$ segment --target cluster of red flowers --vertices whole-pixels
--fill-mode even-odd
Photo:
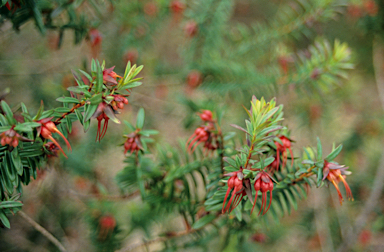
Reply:
[[[128,99],[122,95],[113,95],[114,99],[111,103],[111,105],[114,110],[123,109],[125,104],[126,106],[128,103]]]
[[[95,112],[92,117],[97,119],[98,123],[98,128],[96,137],[96,141],[100,141],[105,136],[108,126],[109,119],[112,117],[113,118],[118,109],[123,109],[124,105],[128,105],[128,100],[125,95],[117,94],[119,95],[112,95],[114,99],[108,104],[102,101],[98,106]],[[109,86],[113,86],[118,85],[117,78],[123,78],[118,75],[113,71],[114,67],[103,70],[103,80],[104,84]],[[103,119],[105,121],[102,128],[101,126]]]
[[[126,136],[127,138],[126,142],[124,144],[124,154],[125,154],[129,151],[131,154],[135,152],[137,153],[140,149],[143,149],[140,138],[140,135],[135,132],[132,132]]]
[[[0,142],[2,146],[9,145],[14,147],[15,148],[18,146],[19,142],[19,140],[26,141],[33,141],[27,138],[26,138],[19,134],[14,130],[14,125],[12,128],[0,134]]]
[[[291,158],[291,166],[293,166],[294,157],[293,154],[291,147],[293,141],[287,137],[283,135],[279,137],[279,138],[281,142],[275,141],[276,149],[276,155],[274,161],[267,167],[272,174],[275,171],[279,170],[280,166],[280,162],[282,159],[282,168],[285,167],[286,163],[288,159],[288,150],[289,150]]]
[[[228,187],[224,200],[222,209],[222,213],[230,212],[238,206],[245,195],[247,195],[253,205],[251,212],[252,213],[256,204],[257,199],[259,190],[262,194],[262,200],[261,207],[259,213],[263,212],[263,215],[268,211],[271,205],[272,200],[272,196],[273,184],[274,180],[267,172],[261,171],[257,174],[254,183],[255,195],[255,199],[252,203],[252,196],[251,183],[250,179],[244,179],[243,168],[238,171],[229,173],[223,176],[230,176],[227,183]],[[267,194],[268,190],[270,192],[270,196],[268,208],[266,210],[267,200]],[[232,190],[232,196],[227,203],[227,199]]]
[[[349,5],[347,10],[350,17],[351,16],[353,18],[359,18],[365,15],[374,16],[376,16],[378,13],[379,7],[374,0],[366,0],[360,4],[351,4]]]
[[[65,157],[67,157],[63,150],[56,140],[52,137],[52,133],[56,133],[60,135],[64,140],[69,150],[71,150],[71,147],[68,141],[65,137],[57,128],[54,122],[50,121],[54,118],[52,117],[48,118],[45,118],[38,121],[37,122],[41,124],[41,126],[37,128],[38,133],[42,138],[51,140],[54,144],[58,147]]]
[[[187,146],[188,150],[192,153],[200,143],[204,143],[204,146],[203,146],[205,150],[212,150],[210,151],[216,150],[218,146],[217,145],[216,141],[218,137],[216,131],[215,133],[215,128],[214,121],[212,117],[212,112],[209,110],[205,110],[200,114],[199,114],[202,121],[206,123],[206,124],[197,128],[194,133],[187,141]]]

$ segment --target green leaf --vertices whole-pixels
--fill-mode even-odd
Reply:
[[[326,160],[330,162],[331,161],[337,157],[341,151],[343,146],[341,145],[340,145],[330,153],[326,158]]]
[[[321,142],[319,138],[317,138],[317,159],[320,160],[322,159],[322,147]]]
[[[0,133],[1,133],[10,129],[12,126],[0,126]]]
[[[42,100],[41,103],[41,104],[37,113],[33,119],[36,120],[40,119],[41,116],[44,110],[44,105]]]
[[[60,97],[55,100],[61,102],[66,103],[80,103],[80,102],[77,98],[71,97]]]
[[[60,113],[66,113],[70,111],[71,109],[67,107],[57,107],[59,108],[55,108],[55,112]]]
[[[143,84],[141,83],[143,82],[134,82],[130,83],[128,82],[127,84],[120,87],[119,89],[127,89],[137,87]]]
[[[0,219],[4,226],[8,228],[10,228],[10,223],[8,219],[3,211],[4,210],[0,210]]]
[[[11,208],[19,207],[23,206],[23,203],[15,201],[2,201],[4,202],[0,202],[0,209]]]
[[[97,72],[97,66],[95,60],[96,59],[92,59],[91,64],[91,71],[93,72]]]
[[[83,125],[84,129],[84,133],[85,132],[89,129],[90,125],[90,121],[85,121]]]
[[[98,105],[96,104],[94,105],[87,105],[85,109],[84,119],[84,123],[88,121],[93,115],[97,109]]]
[[[318,168],[317,175],[317,186],[319,187],[322,181],[323,173],[322,174],[322,169],[320,168]]]
[[[96,84],[95,88],[97,93],[101,92],[103,87],[103,76],[102,69],[99,62],[97,60],[97,73]]]
[[[142,108],[140,108],[137,116],[136,124],[136,128],[141,129],[142,129],[144,125],[145,113],[144,109]]]
[[[41,126],[39,123],[35,122],[24,122],[26,123],[22,123],[15,126],[14,130],[19,131],[25,132],[29,132],[33,130],[33,128],[35,128]]]
[[[138,133],[140,134],[144,136],[150,137],[149,136],[158,134],[159,132],[160,131],[154,130],[148,129],[150,130],[142,130]]]
[[[80,123],[83,125],[84,121],[83,123],[83,116],[79,110],[80,109],[75,109],[75,113]]]
[[[88,92],[88,86],[84,86],[82,87],[78,86],[74,86],[72,87],[68,87],[67,89],[68,91],[80,94],[84,94],[85,96],[85,94],[89,96],[92,94]]]
[[[1,106],[6,118],[9,123],[10,124],[12,125],[16,123],[16,121],[13,117],[13,115],[12,111],[8,105],[3,99],[1,102]]]
[[[199,229],[212,222],[216,217],[217,216],[213,214],[209,214],[201,218],[192,225],[192,228],[195,229]]]
[[[128,127],[131,131],[135,131],[136,129],[132,124],[125,120],[124,121],[124,122]]]
[[[80,69],[78,70],[90,81],[88,82],[92,82],[92,77],[86,72]]]
[[[93,104],[97,104],[97,105],[102,102],[102,95],[104,94],[101,93],[97,94],[96,94],[86,101],[90,102],[90,104],[95,105]]]
[[[20,176],[22,176],[23,172],[23,167],[22,162],[20,156],[19,154],[18,156],[18,148],[15,148],[11,153],[11,158],[12,160],[17,173]]]
[[[79,87],[83,87],[86,86],[82,79],[75,71],[71,69],[72,74],[74,77]],[[66,89],[69,91],[72,91],[70,90]]]

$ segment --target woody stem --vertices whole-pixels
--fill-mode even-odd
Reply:
[[[77,109],[85,105],[85,103],[83,100],[81,103],[75,105],[75,107],[74,105],[70,111],[63,114],[62,115],[62,116],[58,118],[53,122],[56,124],[60,124],[62,119],[63,119],[68,115],[74,112],[75,110],[76,109]]]
[[[246,169],[248,165],[252,155],[252,152],[254,148],[254,144],[251,144],[251,147],[248,154],[246,162],[244,166],[245,170]]]
[[[39,232],[55,245],[59,250],[63,252],[67,251],[65,247],[61,244],[59,240],[54,237],[53,235],[40,225],[36,222],[30,217],[22,211],[19,211],[18,214],[37,230]]]

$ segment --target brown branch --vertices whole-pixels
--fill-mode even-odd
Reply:
[[[248,156],[246,162],[244,166],[244,169],[247,169],[247,167],[251,158],[253,149],[254,149],[254,145],[255,144],[251,143],[251,148],[250,148]]]
[[[357,238],[364,226],[365,226],[369,216],[372,212],[379,201],[384,185],[384,154],[382,154],[379,165],[376,172],[375,179],[373,185],[372,190],[360,214],[356,219],[353,229],[348,234],[340,246],[338,250],[340,252],[349,251],[349,249],[357,240]],[[384,73],[383,69],[384,57],[384,44],[382,40],[377,36],[373,39],[373,64],[375,72],[376,83],[381,104],[384,111]]]
[[[65,118],[68,115],[74,112],[75,110],[76,109],[77,109],[85,105],[85,103],[83,100],[81,103],[75,105],[75,107],[74,105],[70,111],[63,114],[62,115],[62,116],[58,118],[53,122],[56,124],[62,123],[61,122],[61,120]]]
[[[40,225],[27,215],[22,211],[19,211],[18,214],[23,218],[30,224],[39,232],[55,245],[60,251],[65,252],[67,251],[64,246],[60,243],[60,241],[56,239],[53,235]]]

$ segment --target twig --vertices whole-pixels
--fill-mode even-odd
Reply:
[[[350,251],[349,249],[356,241],[358,236],[365,225],[370,213],[372,212],[379,201],[384,185],[384,153],[381,157],[379,165],[377,170],[373,184],[372,190],[360,214],[357,218],[353,228],[351,232],[349,232],[346,238],[340,246],[338,252]],[[383,41],[376,36],[373,42],[373,64],[375,72],[376,83],[379,95],[380,101],[384,111],[384,74],[383,70],[384,56],[384,50]]]
[[[18,214],[23,218],[30,224],[39,232],[55,245],[60,251],[65,252],[67,251],[64,246],[60,243],[60,241],[56,239],[53,235],[40,225],[27,215],[22,211],[19,211]]]
[[[63,119],[68,115],[74,112],[75,110],[76,109],[77,109],[83,106],[84,104],[85,106],[85,102],[83,100],[82,102],[72,107],[72,108],[69,112],[63,113],[63,115],[55,120],[55,123],[58,124],[60,123],[62,119]]]

